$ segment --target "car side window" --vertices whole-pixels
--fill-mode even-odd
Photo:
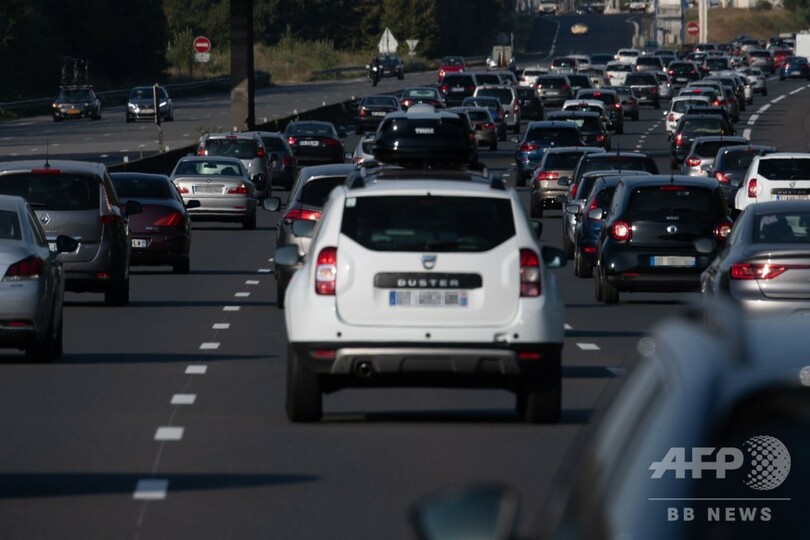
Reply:
[[[34,243],[41,247],[47,247],[48,245],[44,232],[38,219],[30,207],[27,207],[27,216],[32,234]]]

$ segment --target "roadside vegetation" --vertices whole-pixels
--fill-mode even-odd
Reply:
[[[796,32],[808,26],[804,16],[781,8],[773,8],[769,2],[759,2],[758,7],[750,10],[735,8],[714,8],[708,10],[708,40],[712,42],[728,42],[737,35],[746,34],[758,39],[766,40],[771,36],[787,32]],[[687,21],[698,21],[698,14],[696,8],[688,11],[686,17]],[[695,42],[697,38],[690,38]]]

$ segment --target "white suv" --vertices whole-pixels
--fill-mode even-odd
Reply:
[[[375,180],[374,173],[352,175],[348,183],[333,189],[319,223],[296,222],[299,234],[312,234],[310,250],[289,285],[285,296],[288,355],[286,412],[291,421],[318,421],[322,415],[322,394],[349,387],[412,386],[490,388],[506,389],[517,394],[517,411],[529,422],[554,422],[560,417],[564,301],[554,275],[548,270],[566,264],[562,250],[540,245],[516,191],[504,189],[502,181],[475,181],[475,175],[457,172],[399,170],[391,177]],[[275,253],[275,263],[292,267],[300,263],[298,249],[282,247]]]
[[[763,156],[755,156],[744,177],[743,182],[735,197],[735,209],[741,211],[751,204],[759,202],[778,200],[810,200],[810,153],[773,153]]]

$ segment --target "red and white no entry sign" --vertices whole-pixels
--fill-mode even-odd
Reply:
[[[211,48],[211,41],[207,37],[203,36],[199,36],[194,38],[193,44],[193,48],[195,52],[200,53],[206,53],[210,52]]]
[[[686,31],[688,35],[693,36],[698,35],[699,31],[699,27],[698,23],[694,21],[691,21],[687,23],[686,27]]]

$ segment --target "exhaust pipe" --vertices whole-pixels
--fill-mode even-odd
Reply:
[[[355,373],[358,377],[363,379],[367,379],[371,377],[373,373],[373,368],[371,363],[367,361],[362,361],[357,364],[355,368]]]

